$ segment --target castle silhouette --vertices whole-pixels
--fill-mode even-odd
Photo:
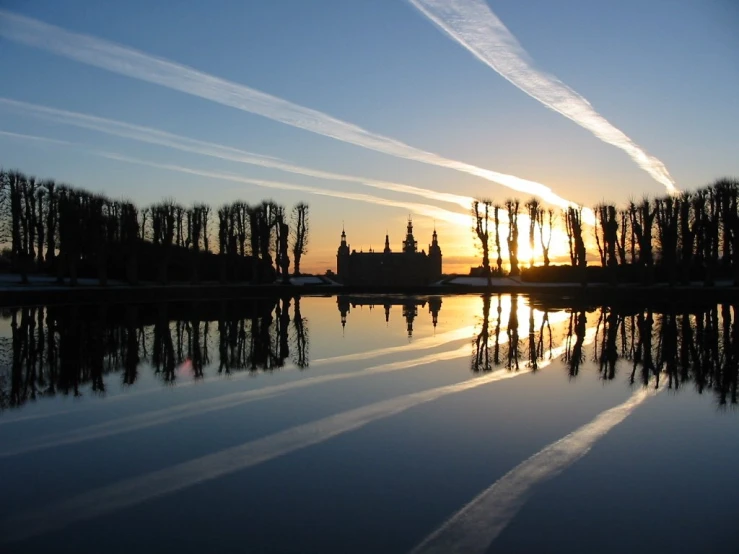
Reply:
[[[429,246],[428,255],[425,251],[417,252],[417,242],[414,238],[412,218],[408,217],[406,237],[403,243],[402,252],[391,252],[389,237],[386,233],[384,250],[380,252],[358,252],[351,250],[346,239],[346,232],[342,228],[341,241],[337,254],[337,277],[340,282],[349,285],[425,285],[440,279],[442,274],[442,254],[438,242],[438,238],[435,228],[432,235],[432,242]]]

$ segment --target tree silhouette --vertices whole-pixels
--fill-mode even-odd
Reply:
[[[519,236],[518,221],[520,202],[516,199],[508,199],[505,204],[508,216],[508,235],[507,244],[509,253],[510,267],[510,275],[517,277],[520,273],[518,255],[518,240]]]
[[[540,207],[537,213],[537,222],[539,229],[539,234],[543,255],[543,259],[544,267],[549,267],[550,263],[549,255],[553,231],[555,218],[553,209],[544,210],[544,209]]]
[[[534,252],[537,222],[539,221],[539,213],[541,209],[541,206],[539,202],[536,198],[530,198],[525,205],[529,218],[529,242],[530,256],[529,267],[534,267]]]
[[[473,230],[477,238],[480,242],[480,247],[482,250],[482,265],[484,276],[486,276],[488,286],[491,286],[491,277],[489,257],[489,242],[490,236],[489,232],[491,200],[486,199],[480,200],[475,199],[472,204]],[[496,237],[497,235],[497,223],[496,225]]]
[[[586,257],[586,251],[583,238],[582,215],[582,208],[569,206],[564,212],[571,263],[572,267],[577,267],[582,284],[586,284],[586,268],[587,264]]]
[[[680,200],[671,196],[661,199],[656,199],[654,208],[657,223],[659,251],[662,264],[666,269],[668,274],[668,279],[670,286],[674,286],[677,282],[678,248],[679,236]]]
[[[309,236],[309,210],[307,204],[300,202],[292,209],[292,232],[293,244],[292,248],[294,264],[294,276],[300,276],[300,265],[302,256],[308,253],[307,249]]]
[[[482,316],[480,324],[480,331],[476,335],[473,341],[473,353],[471,363],[471,370],[476,373],[492,371],[493,365],[489,350],[489,326],[490,304],[491,299],[489,293],[482,296],[483,303]]]

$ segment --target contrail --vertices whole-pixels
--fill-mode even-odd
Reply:
[[[673,180],[664,164],[635,143],[624,133],[600,115],[586,99],[554,76],[535,68],[528,54],[515,37],[490,9],[484,0],[409,0],[409,2],[446,33],[481,61],[524,92],[551,109],[563,115],[589,131],[601,140],[625,151],[637,164],[672,194],[679,192]]]
[[[301,425],[160,470],[105,486],[20,516],[13,517],[0,524],[0,541],[16,541],[125,508],[205,482],[243,470],[358,429],[370,423],[396,415],[412,408],[452,394],[463,392],[491,383],[530,373],[529,369],[516,372],[500,370],[455,384],[443,386],[378,402]]]
[[[627,401],[598,415],[595,419],[570,434],[546,447],[507,473],[458,512],[414,549],[410,554],[431,554],[453,552],[460,554],[483,554],[524,505],[535,486],[558,475],[574,463],[586,455],[596,442],[630,415],[640,404],[660,390],[642,388],[634,393]]]
[[[344,142],[397,157],[468,173],[526,194],[534,195],[551,204],[561,207],[575,206],[574,202],[561,197],[543,184],[447,158],[406,144],[395,139],[371,132],[353,124],[340,120],[322,112],[305,107],[240,84],[216,77],[187,66],[87,35],[77,34],[49,24],[0,9],[0,37],[41,49],[93,66],[196,96]],[[593,210],[583,209],[586,221],[594,222]]]
[[[74,144],[68,141],[44,137],[0,130],[0,136],[2,136],[14,139],[26,140],[36,142],[43,142],[55,144],[66,145],[72,145]]]
[[[364,360],[375,357],[399,353],[406,353],[410,351],[423,350],[439,346],[462,339],[467,339],[474,333],[474,326],[467,326],[450,331],[437,335],[416,339],[412,343],[397,346],[374,349],[366,352],[360,352],[318,359],[311,361],[311,367],[327,364],[339,363],[349,361]]]
[[[111,159],[141,165],[238,183],[273,189],[291,190],[300,191],[320,196],[324,196],[357,201],[398,208],[438,220],[443,220],[459,226],[469,226],[469,216],[427,204],[397,201],[361,193],[344,192],[303,185],[268,180],[249,178],[238,175],[205,170],[201,170],[173,164],[166,164],[147,161],[136,158],[109,152],[94,151],[95,154]]]
[[[355,371],[317,376],[253,390],[233,393],[117,419],[113,421],[92,425],[84,428],[42,437],[23,445],[0,451],[0,459],[60,446],[73,444],[103,438],[173,422],[188,417],[231,408],[255,401],[320,384],[399,371],[437,362],[457,359],[469,355],[469,346],[465,344],[457,349],[438,353],[434,353],[408,360],[391,362]],[[450,342],[469,337],[473,328],[467,327],[453,333]],[[567,320],[567,313],[554,313],[550,319],[551,325]],[[362,358],[357,355],[340,356],[338,361],[347,361]],[[396,352],[395,348],[383,349],[382,354]],[[508,339],[504,334],[499,343],[504,345]],[[557,349],[553,349],[551,356],[558,356]],[[538,367],[545,367],[549,362],[545,361]],[[461,336],[466,330],[468,335]],[[329,358],[324,361],[336,361]]]
[[[140,476],[118,482],[7,520],[0,525],[0,541],[16,541],[125,508],[254,466],[360,428],[372,422],[398,414],[419,405],[453,394],[473,389],[483,385],[531,373],[533,368],[522,368],[518,371],[500,370],[455,384],[443,386],[382,401],[297,426],[227,449]],[[549,363],[565,347],[561,346],[550,350],[550,357],[540,367]],[[589,333],[587,340],[592,341],[593,334]],[[502,342],[508,340],[504,334]]]
[[[181,405],[152,411],[86,427],[81,429],[45,437],[18,447],[0,451],[0,459],[13,456],[65,445],[75,444],[86,441],[107,437],[173,422],[184,418],[227,409],[292,391],[326,383],[404,370],[436,362],[461,358],[469,355],[469,345],[465,345],[455,350],[433,354],[405,361],[392,362],[352,372],[328,374],[242,392],[232,393],[213,398],[205,399]]]
[[[51,142],[57,142],[82,149],[88,153],[114,160],[183,173],[272,189],[291,190],[304,192],[315,195],[331,197],[397,208],[436,220],[446,221],[455,225],[465,227],[469,226],[469,216],[427,204],[397,201],[371,195],[359,193],[344,192],[316,187],[268,180],[248,178],[239,175],[196,169],[178,165],[152,162],[111,152],[96,150],[92,149],[86,145],[64,141],[57,141],[43,137],[4,132],[8,137]]]
[[[441,346],[469,337],[475,329],[471,326],[416,340],[409,344],[393,347],[384,347],[356,353],[317,359],[310,362],[311,368],[358,360],[368,360],[386,355],[419,351]],[[105,404],[139,397],[143,395],[156,394],[165,391],[170,392],[174,388],[180,388],[214,382],[233,381],[247,378],[251,379],[255,376],[250,372],[245,371],[224,376],[220,375],[207,377],[197,380],[188,381],[163,388],[158,388],[132,392],[128,394],[122,394],[105,399]],[[39,419],[71,413],[79,413],[80,409],[74,410],[66,409],[40,414],[35,414],[9,419],[0,419],[0,426],[30,420]],[[42,439],[45,441],[60,437],[58,435]],[[94,406],[87,405],[88,409]],[[4,456],[0,451],[0,457]]]
[[[364,178],[357,176],[335,173],[296,165],[277,158],[254,153],[223,145],[180,136],[157,129],[71,111],[63,110],[0,97],[0,105],[40,118],[58,123],[71,125],[111,135],[163,146],[178,150],[235,162],[270,168],[311,177],[356,183],[367,186],[395,192],[420,196],[425,198],[459,205],[465,209],[469,209],[473,201],[471,197],[441,192],[405,184]]]

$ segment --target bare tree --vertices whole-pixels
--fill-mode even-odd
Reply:
[[[553,209],[544,210],[541,206],[537,214],[537,222],[539,229],[539,235],[542,248],[544,266],[548,267],[550,263],[549,253],[551,244],[554,221],[555,217]]]
[[[489,212],[492,204],[492,200],[486,199],[479,200],[475,199],[472,204],[473,230],[480,243],[483,255],[482,262],[483,272],[487,279],[488,286],[491,286],[491,279],[489,257],[489,230],[490,216]]]
[[[530,198],[525,205],[526,206],[529,218],[529,237],[530,259],[529,267],[534,267],[534,252],[536,231],[536,227],[539,217],[539,213],[541,210],[541,206],[539,202],[536,198]]]
[[[303,255],[307,254],[307,249],[309,237],[309,206],[302,202],[296,205],[292,211],[292,230],[293,244],[292,248],[294,264],[294,275],[299,276],[301,259]]]
[[[518,219],[520,204],[519,199],[509,199],[505,203],[508,216],[508,233],[507,244],[509,253],[510,267],[510,275],[517,277],[520,273],[518,255],[518,240],[519,236]]]

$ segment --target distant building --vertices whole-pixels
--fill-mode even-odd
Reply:
[[[432,324],[435,330],[438,322],[438,317],[442,304],[442,298],[438,296],[421,297],[413,296],[409,297],[368,295],[364,296],[358,295],[338,295],[337,300],[337,305],[340,313],[342,329],[346,327],[348,315],[352,308],[368,306],[370,310],[380,306],[384,309],[385,321],[389,323],[391,307],[400,305],[402,309],[402,316],[405,320],[408,338],[412,337],[414,320],[418,315],[418,308],[428,306],[428,311],[432,318]]]
[[[441,278],[442,272],[442,254],[438,242],[436,230],[434,229],[428,255],[425,251],[417,252],[417,242],[414,238],[412,221],[409,216],[406,235],[401,252],[391,252],[389,236],[385,236],[385,246],[383,252],[361,252],[351,251],[347,243],[345,230],[342,230],[341,241],[337,254],[337,277],[340,282],[349,285],[394,285],[405,286],[429,284]]]

